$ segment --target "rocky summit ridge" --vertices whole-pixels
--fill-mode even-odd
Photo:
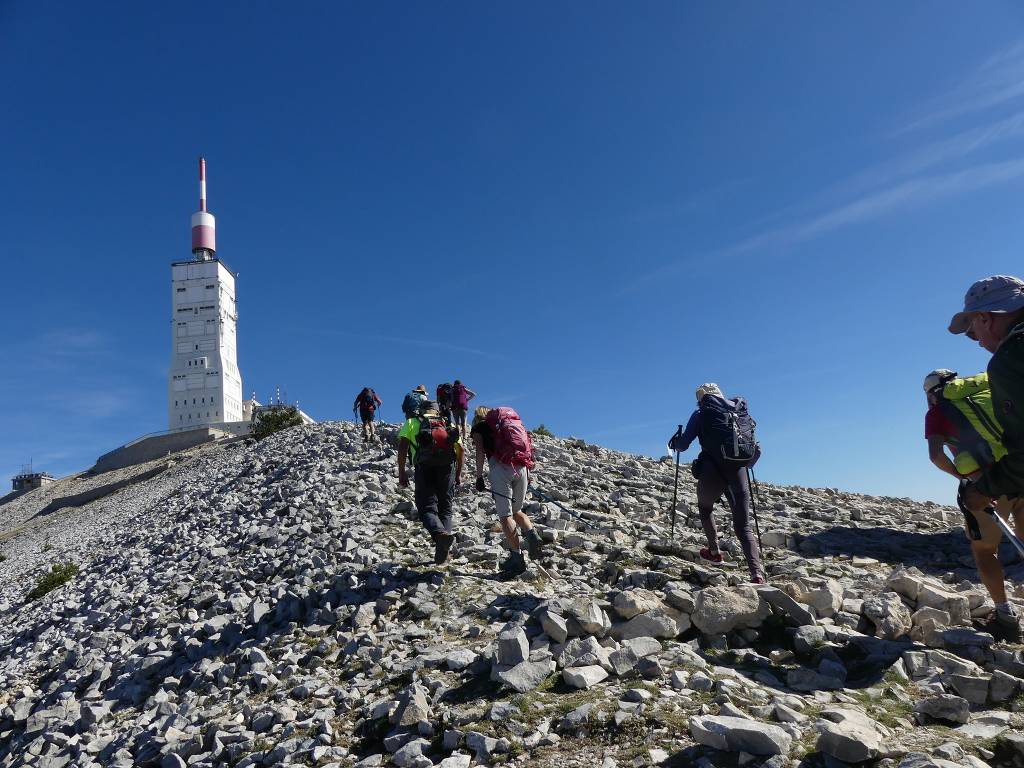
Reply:
[[[377,766],[467,766],[828,765],[864,763],[903,767],[1024,765],[1024,649],[976,625],[992,608],[977,578],[956,510],[929,503],[798,487],[761,486],[758,510],[770,586],[749,586],[737,542],[726,537],[727,561],[720,567],[698,563],[703,538],[695,508],[695,485],[684,468],[680,475],[680,512],[674,542],[667,539],[673,463],[623,454],[575,440],[539,437],[536,485],[561,504],[534,502],[527,509],[548,542],[546,558],[517,580],[501,580],[495,567],[503,552],[489,496],[462,491],[456,502],[457,539],[451,563],[440,567],[395,472],[395,426],[382,426],[383,445],[364,448],[355,424],[336,422],[288,429],[263,441],[203,447],[167,461],[121,471],[117,490],[76,507],[54,503],[110,479],[73,477],[0,503],[0,766]],[[73,562],[78,575],[35,601],[25,596],[51,568]],[[1004,553],[1016,605],[1024,604],[1024,567],[1010,550]]]

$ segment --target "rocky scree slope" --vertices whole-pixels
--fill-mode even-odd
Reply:
[[[384,445],[364,448],[354,425],[342,422],[289,429],[260,442],[195,452],[153,479],[86,506],[34,517],[26,494],[0,548],[0,766],[207,766],[332,765],[462,766],[502,763],[533,766],[766,765],[877,763],[889,766],[1024,765],[1024,650],[971,624],[989,611],[954,510],[932,504],[796,487],[762,486],[759,513],[771,586],[750,587],[741,561],[713,568],[698,562],[701,535],[690,475],[680,472],[681,509],[674,541],[666,540],[673,471],[672,461],[633,457],[571,439],[538,438],[537,485],[563,504],[532,503],[528,509],[549,543],[546,557],[519,580],[501,581],[495,568],[503,553],[488,496],[463,492],[457,499],[457,542],[450,565],[433,567],[431,546],[395,478],[394,427],[383,427]],[[70,561],[82,569],[70,582],[32,603],[24,595],[52,565]],[[1008,571],[1019,585],[1024,569],[1018,561]]]

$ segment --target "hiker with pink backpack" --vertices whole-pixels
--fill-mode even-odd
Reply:
[[[535,465],[531,438],[517,413],[513,409],[505,407],[493,408],[476,407],[470,434],[475,448],[476,462],[476,490],[481,492],[489,490],[494,500],[501,527],[511,554],[501,565],[502,572],[513,578],[527,570],[519,533],[520,529],[526,542],[531,561],[538,560],[542,555],[543,541],[527,515],[522,511],[529,485],[529,474]],[[485,458],[489,467],[490,488],[485,484],[484,475]]]
[[[467,415],[470,401],[477,395],[471,390],[456,379],[451,386],[450,395],[450,407],[455,425],[459,430],[460,434],[462,440],[466,440],[467,420]]]

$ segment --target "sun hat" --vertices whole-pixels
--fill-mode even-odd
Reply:
[[[426,389],[424,385],[421,384],[416,387],[413,391],[415,391],[420,392],[424,394],[428,394]]]
[[[930,392],[935,388],[945,383],[951,379],[956,377],[957,372],[947,369],[935,369],[926,376],[924,380],[923,386],[925,393]]]
[[[965,333],[969,327],[971,314],[977,312],[1008,313],[1024,308],[1024,281],[1012,276],[996,275],[976,281],[968,290],[965,296],[963,310],[953,316],[948,327],[949,332],[955,334]]]
[[[724,396],[719,386],[715,383],[707,382],[709,383],[704,383],[697,387],[695,394],[698,402],[706,395],[714,395],[720,397],[724,397]]]

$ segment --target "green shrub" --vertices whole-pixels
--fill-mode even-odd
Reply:
[[[554,434],[542,423],[531,431],[532,433],[539,436],[548,437],[554,437]]]
[[[280,406],[259,411],[254,418],[251,427],[252,436],[260,440],[276,432],[295,426],[300,426],[303,422],[298,410],[295,406]]]
[[[55,564],[50,571],[39,580],[36,585],[26,596],[26,602],[33,601],[43,596],[53,590],[61,586],[78,574],[79,570],[75,563]]]

